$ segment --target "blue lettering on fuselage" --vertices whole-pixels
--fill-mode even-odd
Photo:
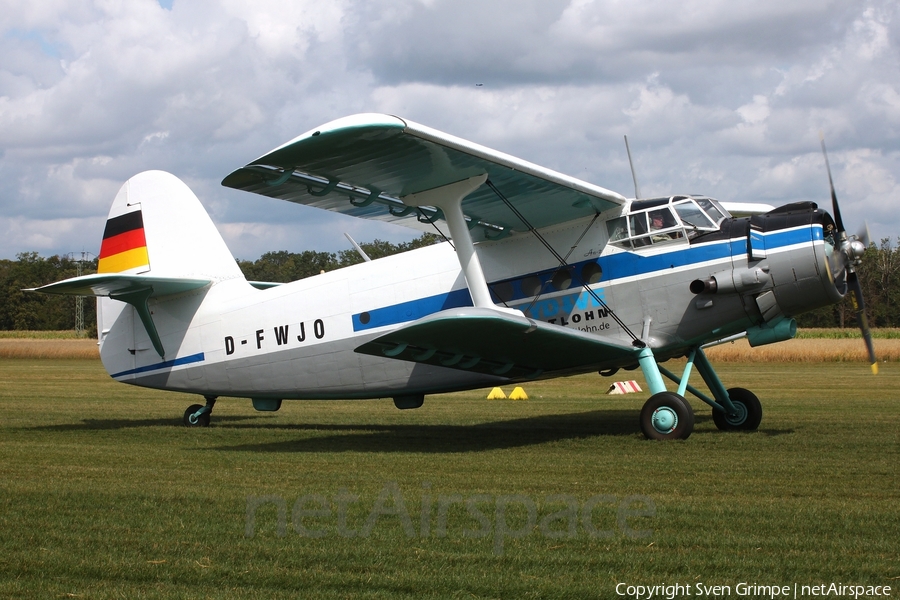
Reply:
[[[587,292],[582,291],[581,293],[574,293],[554,298],[539,300],[522,312],[531,318],[546,321],[557,318],[566,318],[574,312],[585,312],[592,309],[600,309],[605,312],[604,305]],[[594,292],[600,301],[605,301],[604,289],[595,289]]]

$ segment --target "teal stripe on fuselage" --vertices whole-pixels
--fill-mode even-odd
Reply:
[[[624,278],[647,275],[660,271],[739,256],[747,254],[747,238],[743,237],[686,247],[679,246],[670,252],[647,256],[632,252],[623,252],[570,264],[576,273],[580,273],[586,265],[594,263],[602,268],[602,280],[608,284]],[[412,321],[442,310],[473,305],[467,287],[447,293],[421,298],[363,312],[352,315],[353,331],[360,331]],[[797,229],[776,231],[765,235],[766,249],[770,250],[824,239],[821,225],[815,224]],[[512,284],[511,297],[505,302],[512,303],[534,297],[522,289],[521,285],[524,280],[537,277],[540,281],[540,288],[544,293],[560,291],[550,287],[550,282],[559,269],[555,268],[489,283],[489,287]],[[576,291],[581,289],[580,280],[575,276],[569,289]]]

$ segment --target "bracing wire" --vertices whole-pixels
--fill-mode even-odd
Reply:
[[[578,242],[570,250],[566,258],[562,257],[530,223],[526,218],[502,193],[493,183],[489,178],[485,183],[538,240],[556,259],[564,269],[570,266],[566,260]],[[611,315],[615,321],[632,339],[634,345],[644,346],[644,344],[627,326],[594,290],[573,270],[573,275],[593,300]],[[599,214],[597,214],[591,224],[595,221]],[[587,233],[586,229],[582,237]]]

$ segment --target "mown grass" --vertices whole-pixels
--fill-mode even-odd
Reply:
[[[724,362],[864,362],[868,360],[866,350],[857,329],[802,329],[795,339],[751,349],[746,339],[714,347],[708,350],[711,359]],[[0,358],[75,359],[94,359],[98,357],[98,347],[95,339],[76,338],[73,332],[25,332],[0,332]],[[900,362],[900,329],[873,329],[874,345],[879,362]]]
[[[0,598],[46,598],[604,598],[615,597],[615,583],[779,584],[833,582],[896,585],[900,574],[900,521],[897,517],[900,449],[900,365],[889,362],[875,378],[863,364],[724,364],[719,372],[727,384],[751,388],[763,399],[765,414],[760,431],[748,434],[718,433],[704,404],[694,401],[698,426],[685,442],[655,443],[642,439],[636,418],[644,396],[604,396],[609,379],[587,376],[529,384],[527,402],[486,401],[486,391],[430,397],[419,411],[398,411],[386,401],[289,402],[276,414],[255,413],[246,400],[220,399],[209,429],[187,429],[176,424],[193,397],[129,387],[109,380],[96,360],[0,360],[0,529]],[[593,526],[613,532],[607,537],[590,537],[579,517],[572,537],[544,535],[538,525],[496,543],[498,498],[517,496],[534,502],[538,520],[567,507],[547,495],[565,495],[581,509],[594,498]],[[360,498],[348,511],[345,529],[362,530],[380,495],[400,494],[415,531],[408,537],[397,514],[380,515],[368,536],[341,536],[335,505],[328,516],[298,518],[300,525],[323,531],[322,538],[303,537],[292,525],[293,504],[304,495],[319,494],[332,503],[343,490]],[[470,498],[489,520],[488,537],[472,537],[481,526],[462,503],[449,508],[444,536],[436,532],[439,496]],[[248,498],[282,497],[287,510],[284,536],[278,534],[275,505],[267,503],[257,511],[253,535],[246,536]],[[647,508],[635,498],[654,503],[653,516],[623,516],[630,530],[650,531],[649,537],[632,537],[617,521],[617,507]],[[511,530],[527,525],[526,505],[511,503],[503,518]],[[421,534],[421,505],[431,506],[429,532]],[[397,508],[393,500],[381,505],[386,514]],[[565,533],[565,517],[554,524]]]

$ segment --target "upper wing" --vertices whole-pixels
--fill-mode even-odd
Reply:
[[[622,341],[598,336],[489,309],[466,307],[443,311],[426,317],[374,339],[357,348],[355,352],[512,378],[536,378],[542,373],[570,371],[630,360],[636,363],[640,350]]]
[[[591,215],[623,204],[627,200],[619,194],[516,158],[397,117],[377,114],[360,114],[336,120],[304,134],[230,174],[221,182],[226,186],[360,217],[389,221],[426,231],[433,231],[429,224],[442,216],[439,211],[426,207],[418,209],[403,204],[402,197],[487,173],[490,181],[537,229]],[[463,208],[474,241],[497,238],[525,227],[490,187],[483,186],[464,199]]]

